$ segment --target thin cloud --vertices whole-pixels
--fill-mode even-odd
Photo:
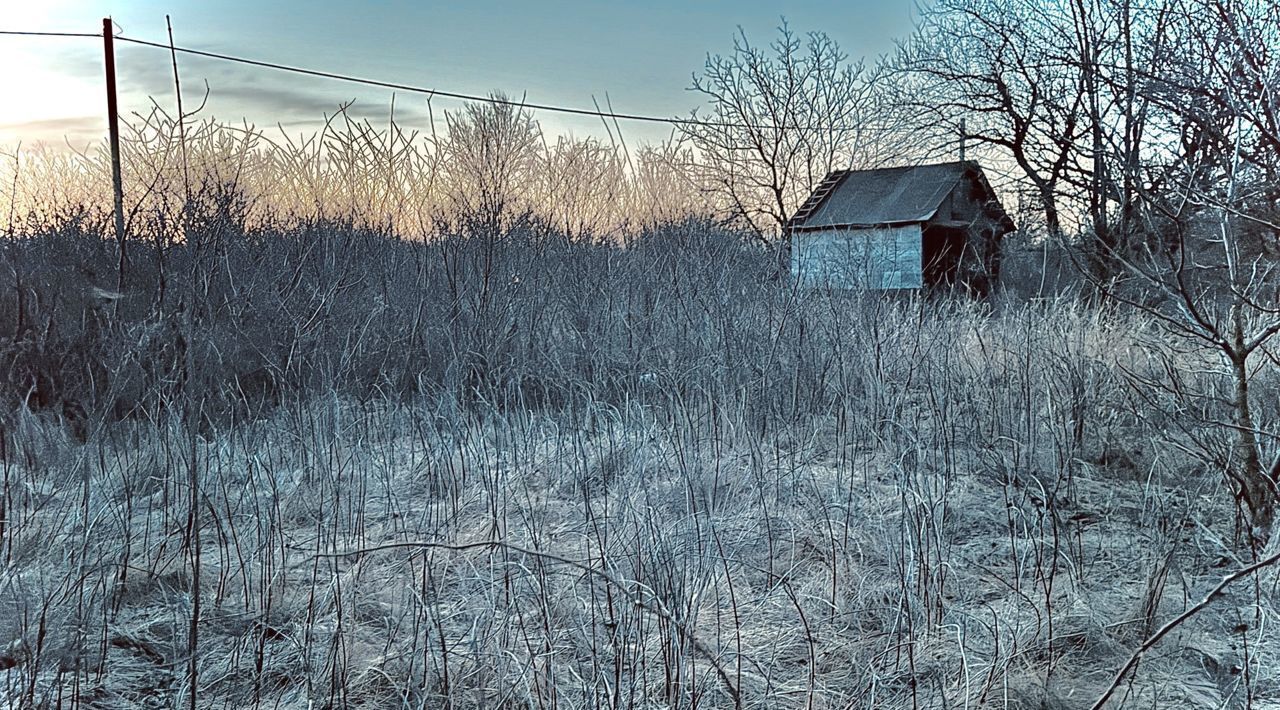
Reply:
[[[64,46],[51,49],[45,54],[44,59],[50,69],[67,76],[79,78],[101,77],[103,72],[102,63],[102,52],[100,44],[96,51],[83,46]]]
[[[74,145],[93,143],[103,139],[106,132],[105,118],[100,116],[78,116],[39,120],[5,124],[0,124],[0,136],[13,136],[15,140],[19,138],[26,144],[39,143],[64,145],[68,142]]]
[[[264,69],[228,64],[205,58],[180,56],[178,65],[185,108],[190,111],[201,103],[207,83],[209,94],[205,109],[197,118],[213,117],[234,123],[244,120],[259,126],[282,126],[320,129],[326,116],[333,116],[341,106],[349,105],[348,114],[358,120],[367,120],[376,127],[386,126],[391,114],[391,93],[316,79],[280,75]],[[169,55],[161,49],[116,44],[117,79],[122,115],[149,113],[153,101],[171,114],[176,112],[173,103],[173,67]],[[56,71],[100,85],[103,74],[101,47],[97,45],[64,47],[50,53],[46,60]],[[432,115],[423,96],[396,94],[395,121],[404,129],[430,130]],[[89,131],[85,125],[66,123],[67,136],[79,141],[89,137],[97,140],[105,131],[104,119],[84,118],[95,122]],[[41,140],[62,140],[61,128],[55,120],[40,131]],[[440,106],[433,117],[439,122],[443,110],[456,107]]]
[[[372,97],[368,91],[324,81],[282,77],[260,69],[229,66],[209,61],[201,61],[179,66],[184,101],[189,111],[202,101],[207,84],[209,93],[206,113],[237,121],[243,118],[259,124],[310,122],[318,124],[345,105],[353,105],[352,115],[375,121],[385,121],[390,115],[390,92],[376,91]],[[163,106],[172,101],[173,85],[172,66],[145,56],[132,57],[119,71],[121,92],[129,96],[128,105],[149,107],[151,97]],[[426,125],[430,120],[421,97],[397,98],[395,112],[397,121],[405,125]]]

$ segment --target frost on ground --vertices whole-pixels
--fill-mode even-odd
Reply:
[[[1251,562],[1219,473],[1195,464],[1176,444],[1177,412],[1155,417],[1118,380],[1117,361],[1138,373],[1154,357],[1134,344],[1143,336],[1093,317],[1017,315],[959,318],[880,342],[880,356],[833,359],[823,382],[862,383],[822,411],[749,410],[749,395],[685,388],[674,369],[637,383],[633,397],[582,400],[554,411],[433,398],[396,402],[319,397],[289,402],[261,417],[186,430],[173,415],[102,426],[81,445],[55,419],[22,413],[6,438],[0,607],[0,696],[7,707],[186,707],[193,692],[198,707],[560,707],[1089,708],[1145,637],[1201,598],[1223,575]],[[1157,645],[1122,682],[1109,707],[1280,707],[1280,646],[1274,638],[1276,572],[1266,570],[1237,584]]]

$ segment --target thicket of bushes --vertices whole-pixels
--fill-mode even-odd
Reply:
[[[778,385],[795,377],[786,363],[814,343],[791,332],[799,322],[786,317],[795,296],[774,279],[769,255],[730,232],[700,220],[674,223],[638,234],[629,244],[572,239],[533,217],[517,220],[497,233],[481,233],[468,224],[428,240],[405,240],[378,228],[311,219],[248,226],[224,209],[189,215],[185,243],[131,239],[122,290],[113,240],[103,238],[104,226],[79,215],[66,215],[3,243],[0,332],[7,358],[5,409],[24,403],[38,409],[77,408],[109,418],[143,415],[171,405],[181,394],[199,398],[206,413],[255,410],[265,403],[332,390],[358,398],[402,396],[420,392],[532,406],[563,406],[588,389],[594,397],[617,399],[635,395],[654,382],[729,393],[761,378],[763,366],[779,370],[764,379]],[[777,410],[779,391],[758,391],[751,395]]]

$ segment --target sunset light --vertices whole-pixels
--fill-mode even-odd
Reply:
[[[95,55],[87,40],[74,38],[4,37],[0,40],[0,66],[7,67],[0,77],[0,146],[11,146],[19,141],[63,143],[64,138],[78,144],[101,138],[105,131],[102,82],[68,69],[66,56],[79,56],[90,62],[98,58],[98,70],[101,74],[100,51]],[[13,3],[0,15],[0,29],[35,31],[66,30],[64,19],[73,3],[69,2]],[[72,31],[93,32],[92,17],[77,22]]]
[[[499,91],[531,101],[590,109],[608,98],[618,112],[682,116],[697,104],[686,91],[690,72],[712,51],[728,45],[738,24],[764,37],[784,11],[765,2],[724,3],[725,16],[708,4],[695,10],[679,2],[604,5],[557,2],[537,6],[489,1],[456,4],[366,3],[354,19],[347,4],[329,0],[311,3],[206,2],[145,0],[57,0],[52,2],[12,3],[0,14],[0,30],[100,33],[101,17],[112,16],[123,35],[165,44],[167,15],[171,17],[177,44],[266,61],[478,95]],[[39,140],[60,143],[67,132],[79,143],[104,131],[100,41],[92,39],[0,37],[0,61],[22,70],[0,73],[0,145]],[[361,114],[385,118],[392,92],[183,57],[180,64],[194,102],[208,81],[211,95],[203,117],[313,131],[340,105],[354,100]],[[887,4],[865,1],[830,7],[818,2],[785,8],[790,21],[824,29],[861,53],[884,53],[911,25],[911,3]],[[169,107],[172,102],[172,76],[166,51],[123,45],[118,51],[122,113],[147,112],[151,97]],[[605,135],[599,119],[561,115],[537,116],[554,133]],[[403,96],[397,104],[407,125],[426,129],[426,102]],[[666,128],[635,123],[624,127],[631,138],[657,141],[669,135]],[[435,110],[458,107],[456,102],[435,101]]]

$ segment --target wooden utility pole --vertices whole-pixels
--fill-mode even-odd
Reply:
[[[114,218],[119,257],[117,289],[118,293],[123,294],[126,280],[126,239],[124,219],[120,152],[119,141],[119,129],[112,22],[109,17],[103,19],[103,31],[110,155],[111,161],[114,205]]]
[[[967,136],[966,121],[963,117],[960,119],[959,130],[959,160],[962,162],[966,160],[966,142]]]

